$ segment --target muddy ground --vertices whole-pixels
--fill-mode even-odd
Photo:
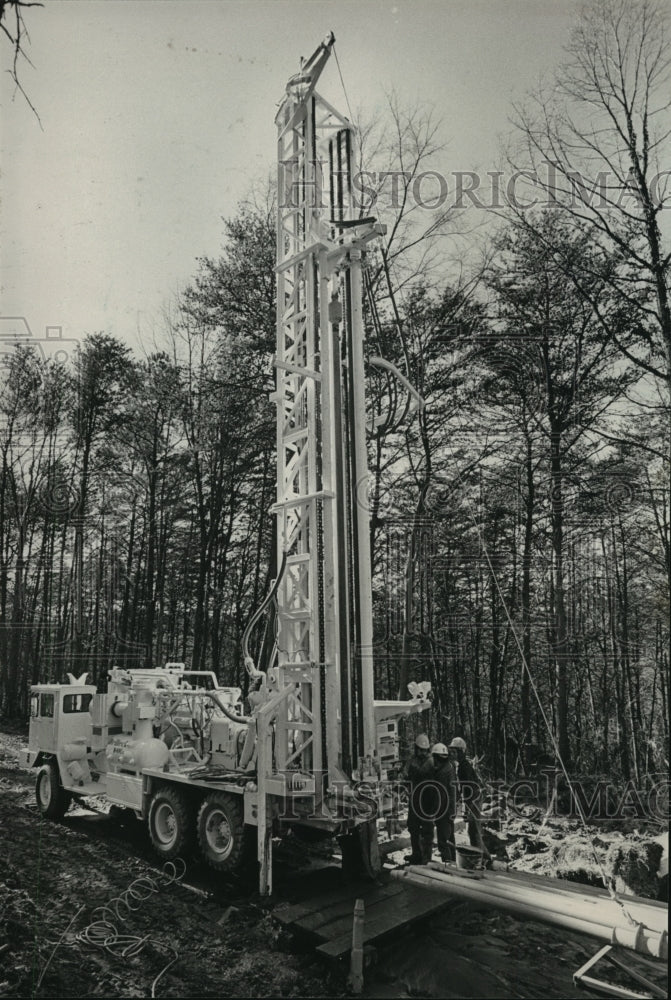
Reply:
[[[277,898],[271,902],[259,899],[252,881],[226,882],[192,862],[183,881],[158,889],[117,922],[119,933],[129,936],[108,949],[94,947],[84,937],[96,907],[123,893],[134,880],[147,876],[156,880],[160,874],[142,825],[134,821],[122,825],[106,816],[101,803],[88,803],[100,811],[73,807],[60,824],[40,820],[34,800],[34,776],[18,767],[17,754],[26,737],[16,732],[0,732],[0,996],[34,998],[133,997],[346,997],[346,968],[331,967],[314,957],[310,944],[279,930],[272,909],[338,883],[340,872],[321,852],[306,861],[305,850],[286,850],[275,866]],[[532,921],[520,921],[496,911],[478,912],[468,904],[458,904],[379,949],[376,962],[366,973],[365,997],[560,998],[587,996],[572,983],[572,973],[600,948],[598,942]],[[664,985],[665,971],[637,961],[639,970]],[[133,956],[132,949],[144,938],[140,953]],[[297,855],[309,870],[298,870]],[[119,954],[128,946],[132,954]]]

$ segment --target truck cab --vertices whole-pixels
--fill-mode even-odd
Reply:
[[[29,767],[35,764],[40,753],[44,757],[51,755],[57,756],[65,745],[81,741],[91,742],[92,722],[90,711],[91,703],[96,692],[96,687],[91,685],[74,685],[42,684],[31,687],[31,699],[28,749],[23,751],[23,763]]]

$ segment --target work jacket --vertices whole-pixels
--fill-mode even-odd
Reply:
[[[427,794],[420,794],[417,789],[433,779],[433,760],[430,754],[424,759],[414,754],[407,766],[406,772],[410,795],[409,808],[409,813],[426,818],[426,813],[433,814],[435,797],[432,789],[427,789]]]
[[[447,758],[441,758],[435,757],[433,780],[436,784],[438,800],[438,818],[448,817],[452,818],[456,815],[457,805],[457,779],[456,770],[451,760]]]
[[[421,759],[418,755],[414,754],[410,759],[406,768],[407,780],[410,787],[415,787],[419,784],[429,779],[433,776],[433,759],[430,754],[425,758]]]
[[[476,772],[470,761],[463,755],[457,763],[458,795],[463,798],[465,806],[469,803],[479,804],[481,797],[481,785]]]

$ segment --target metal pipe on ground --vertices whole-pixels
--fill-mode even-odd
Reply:
[[[515,872],[502,873],[489,871],[468,876],[448,866],[432,863],[412,870],[443,883],[448,879],[452,885],[456,879],[460,885],[465,877],[471,885],[475,881],[486,883],[486,892],[490,895],[500,895],[534,905],[542,905],[555,912],[562,912],[611,926],[620,922],[633,925],[641,923],[653,930],[659,932],[666,930],[668,910],[664,905],[637,897],[621,897],[621,904],[604,891],[592,886],[584,886],[547,878],[529,883],[527,875]]]
[[[644,955],[666,961],[668,956],[667,909],[661,906],[646,906],[647,900],[623,900],[635,917],[635,923],[630,924],[619,906],[605,891],[602,898],[594,894],[584,897],[583,912],[580,912],[580,897],[572,891],[567,892],[565,900],[557,889],[545,890],[527,885],[523,886],[512,878],[508,887],[502,880],[506,877],[497,873],[495,884],[486,872],[473,876],[447,873],[423,866],[395,870],[390,873],[393,878],[404,879],[410,883],[502,909],[518,916],[542,921],[596,937],[609,943],[630,949]],[[595,904],[601,904],[597,910]]]
[[[641,923],[657,931],[666,930],[668,909],[662,905],[636,897],[621,897],[622,906],[605,891],[591,886],[583,886],[565,881],[537,878],[531,881],[525,873],[488,871],[482,875],[492,893],[501,893],[508,897],[514,885],[514,898],[537,905],[544,905],[552,910],[573,915],[578,907],[584,910],[579,915],[600,923],[614,924],[621,920],[628,924],[628,915],[635,924]],[[431,863],[428,867],[430,876],[463,878],[462,874],[451,875],[448,868]]]
[[[515,871],[488,870],[474,877],[485,880],[491,892],[500,892],[530,902],[544,902],[551,909],[572,914],[581,906],[587,911],[581,915],[601,923],[614,923],[626,909],[625,923],[628,915],[633,922],[643,924],[659,932],[667,929],[668,917],[668,907],[661,903],[633,896],[621,896],[618,901],[601,888]],[[466,877],[462,872],[455,872],[453,866],[432,862],[417,870],[437,879]]]

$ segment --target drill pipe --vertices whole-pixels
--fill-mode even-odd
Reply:
[[[581,896],[572,889],[566,891],[553,885],[546,889],[515,878],[515,873],[479,873],[475,876],[434,867],[430,866],[413,866],[392,871],[390,876],[435,890],[506,910],[520,917],[535,919],[594,936],[611,944],[628,948],[644,955],[666,961],[668,956],[668,910],[665,906],[635,897],[624,897],[621,901],[625,909],[605,891],[594,890]],[[626,914],[630,915],[634,922],[630,924]]]

